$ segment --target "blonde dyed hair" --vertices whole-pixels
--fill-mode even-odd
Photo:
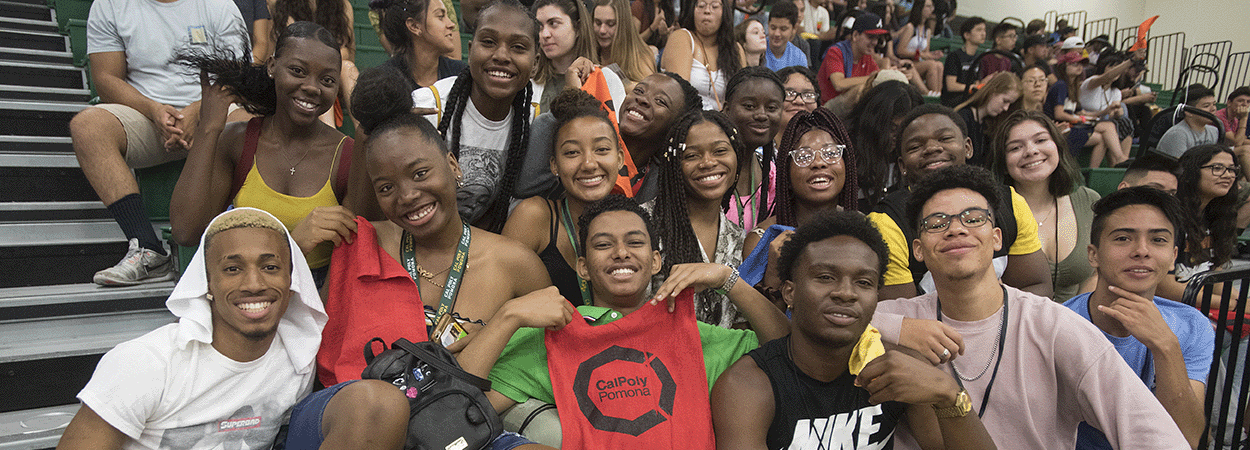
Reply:
[[[271,215],[259,210],[247,208],[238,208],[221,214],[210,223],[205,232],[204,243],[206,249],[214,236],[221,232],[233,229],[244,228],[256,228],[272,230],[278,233],[286,240],[288,236],[288,232],[283,224]]]

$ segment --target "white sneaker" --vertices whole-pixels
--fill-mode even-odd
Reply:
[[[110,268],[99,271],[94,275],[93,280],[96,284],[107,286],[127,286],[172,280],[175,276],[172,267],[172,258],[168,255],[162,255],[152,250],[140,247],[137,239],[129,239],[129,249],[125,257],[116,265]]]

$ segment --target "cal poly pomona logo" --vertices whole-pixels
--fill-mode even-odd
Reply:
[[[603,431],[625,433],[636,437],[672,417],[677,385],[663,362],[654,354],[614,345],[587,359],[579,365],[573,387],[580,410],[594,428]]]

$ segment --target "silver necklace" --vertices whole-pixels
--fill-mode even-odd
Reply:
[[[1001,337],[1001,333],[995,335],[995,340],[992,348],[992,352],[987,359],[986,363],[982,370],[974,377],[966,377],[962,375],[952,360],[950,361],[950,365],[955,374],[962,380],[971,382],[981,378],[988,370],[997,355],[999,344]],[[1005,317],[1000,316],[1000,327],[1001,329]]]

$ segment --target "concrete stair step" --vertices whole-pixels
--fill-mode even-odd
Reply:
[[[68,124],[75,114],[88,106],[87,103],[22,100],[0,100],[0,135],[23,136],[52,136],[65,137],[69,136]]]
[[[0,99],[11,100],[25,100],[59,102],[88,103],[92,96],[90,90],[80,87],[72,88],[41,87],[26,85],[10,85],[0,84]],[[38,64],[53,64],[51,63],[34,63]],[[7,62],[0,61],[0,65]]]
[[[26,166],[0,165],[0,182],[5,188],[0,190],[0,202],[53,202],[100,201],[80,169],[76,167],[41,166],[36,164]],[[72,155],[17,155],[36,163],[75,162]],[[49,158],[45,156],[60,156],[63,158]],[[1,159],[20,159],[15,157]]]
[[[3,413],[0,413],[0,450],[33,450],[54,448],[62,435],[65,427],[81,407],[78,403]]]
[[[48,286],[0,288],[0,323],[100,314],[105,314],[164,309],[164,304],[174,286],[174,282],[167,281],[128,287],[105,287],[89,283],[68,284]]]
[[[58,30],[55,22],[51,20],[36,20],[3,16],[0,16],[0,30],[11,30],[37,32],[57,34]]]
[[[7,31],[0,31],[0,42],[4,42],[3,47],[50,51],[68,51],[66,37],[56,34],[51,34],[40,32],[9,30]]]
[[[52,12],[46,2],[42,2],[35,0],[2,0],[0,3],[0,17],[16,19],[20,19],[36,21],[53,21]]]
[[[76,202],[0,202],[0,222],[64,221],[110,219],[111,215],[100,201],[78,201]]]
[[[77,412],[81,405],[75,402],[74,404],[62,405],[5,413],[0,413],[0,450],[34,450],[54,448],[62,435],[65,427]]]
[[[83,90],[87,81],[85,71],[70,64],[10,61],[0,61],[0,85],[15,86],[23,86],[35,89],[43,89],[50,88]]]
[[[79,167],[73,155],[72,139],[68,136],[24,136],[0,135],[0,167],[23,167],[27,166],[48,167]]]
[[[0,47],[0,59],[4,60],[17,61],[69,64],[73,64],[73,53],[66,51],[48,51]]]

